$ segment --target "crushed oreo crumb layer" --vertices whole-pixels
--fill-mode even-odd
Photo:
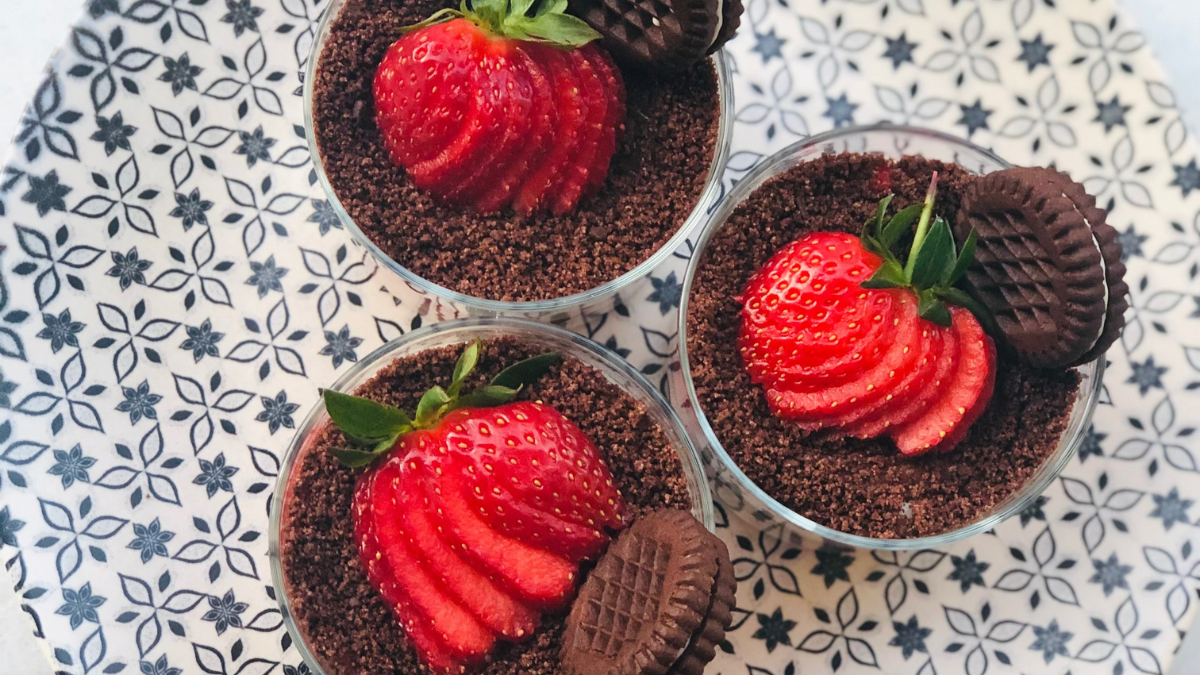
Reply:
[[[905,459],[887,436],[862,441],[827,432],[808,434],[770,414],[762,389],[749,380],[736,345],[741,323],[739,297],[750,277],[782,246],[810,232],[836,230],[858,234],[885,194],[874,179],[885,166],[895,195],[892,210],[922,201],[933,171],[939,171],[938,213],[951,219],[959,210],[959,194],[972,177],[960,167],[910,156],[896,162],[878,155],[846,154],[825,156],[797,166],[769,181],[738,207],[724,228],[708,243],[689,298],[687,345],[699,403],[723,447],[750,479],[781,504],[814,521],[845,533],[878,538],[916,538],[944,533],[973,522],[1022,487],[1053,452],[1065,428],[1080,383],[1077,372],[1037,370],[1000,351],[995,395],[988,409],[953,453]]]
[[[521,217],[509,211],[486,217],[440,206],[410,183],[404,171],[390,162],[375,125],[372,86],[375,70],[389,46],[401,36],[401,28],[418,22],[444,7],[458,6],[457,0],[349,0],[334,24],[321,56],[314,84],[314,127],[329,182],[353,220],[382,251],[413,273],[459,293],[501,301],[532,301],[563,297],[595,288],[633,269],[665,244],[690,215],[704,187],[718,138],[719,102],[715,69],[708,60],[680,73],[665,75],[631,71],[624,73],[627,95],[627,123],[602,192],[570,214]]]
[[[360,567],[354,537],[351,505],[357,473],[344,468],[325,450],[346,444],[339,430],[328,425],[304,450],[294,470],[281,525],[280,549],[288,596],[296,623],[329,675],[412,675],[429,673],[418,661],[387,606],[370,585]],[[643,406],[592,368],[569,357],[536,384],[523,389],[520,399],[545,401],[577,424],[594,442],[609,467],[634,519],[645,513],[668,508],[689,509],[691,503],[681,463],[665,434]],[[427,387],[448,381],[462,346],[450,346],[395,360],[355,394],[411,410]],[[491,663],[478,672],[490,675],[557,675],[565,613],[545,616],[531,641],[519,644],[500,643]],[[484,354],[466,389],[484,383],[509,365],[545,350],[512,338],[485,340]]]

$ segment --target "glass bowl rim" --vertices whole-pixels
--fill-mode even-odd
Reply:
[[[840,128],[818,134],[789,145],[767,156],[744,176],[709,216],[703,226],[685,272],[678,323],[680,368],[689,404],[703,434],[702,442],[708,445],[722,467],[732,475],[737,485],[790,525],[842,545],[875,550],[915,550],[943,546],[989,530],[1021,510],[1044,492],[1063,471],[1080,446],[1100,397],[1105,367],[1104,357],[1075,368],[1085,379],[1070,412],[1075,417],[1081,404],[1083,409],[1079,422],[1072,430],[1072,418],[1052,454],[1044,460],[1029,481],[995,506],[984,516],[964,526],[939,534],[913,538],[889,539],[850,534],[818,523],[788,508],[769,495],[744,473],[724,448],[708,420],[697,396],[688,357],[687,314],[690,295],[697,271],[707,245],[741,203],[765,182],[785,169],[800,163],[795,161],[804,151],[852,136],[887,132],[930,139],[982,157],[1005,169],[1013,166],[994,152],[951,134],[917,126],[883,123]]]
[[[723,192],[723,179],[731,152],[734,122],[734,92],[730,58],[723,48],[709,57],[716,71],[718,100],[718,126],[716,143],[703,188],[690,212],[667,241],[639,264],[617,277],[585,291],[562,297],[531,301],[503,301],[477,297],[454,291],[419,275],[400,264],[385,253],[360,229],[342,204],[327,176],[315,133],[313,95],[320,54],[334,22],[348,0],[333,0],[325,9],[319,24],[305,65],[302,100],[306,141],[318,182],[340,222],[358,243],[372,253],[376,260],[418,291],[486,314],[497,315],[541,314],[561,311],[611,297],[648,274],[668,259],[706,222],[709,212],[717,207]]]
[[[716,530],[716,513],[702,458],[679,415],[660,392],[626,360],[591,339],[554,325],[512,317],[479,317],[454,319],[429,324],[389,341],[361,359],[326,388],[344,392],[365,383],[364,374],[377,372],[381,361],[389,360],[393,354],[410,345],[419,345],[440,335],[463,336],[462,343],[481,332],[493,335],[518,334],[548,337],[566,346],[576,354],[584,353],[598,359],[624,376],[650,400],[646,407],[656,409],[672,428],[666,431],[680,459],[694,509],[699,511],[701,523],[710,533]],[[289,482],[308,437],[327,417],[324,404],[318,399],[299,425],[282,457],[269,504],[268,554],[272,587],[286,628],[303,660],[318,675],[326,674],[295,620],[283,567],[280,539],[284,506]],[[564,348],[564,355],[573,355]]]

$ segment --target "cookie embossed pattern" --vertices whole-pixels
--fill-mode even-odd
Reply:
[[[310,179],[297,89],[323,1],[184,2],[92,2],[42,82],[2,178],[0,336],[4,441],[0,442],[0,552],[58,670],[75,673],[126,672],[304,673],[305,666],[283,628],[266,577],[266,505],[280,456],[301,416],[317,401],[315,390],[400,331],[439,319],[437,307],[365,261]],[[1191,333],[1200,187],[1196,144],[1188,137],[1173,92],[1142,38],[1109,3],[833,0],[823,3],[752,2],[729,49],[737,92],[736,135],[725,190],[767,154],[836,125],[909,121],[967,138],[1020,165],[1057,165],[1097,194],[1125,248],[1132,303],[1127,331],[1110,352],[1097,415],[1062,477],[1026,509],[988,533],[937,550],[892,554],[800,544],[738,512],[726,486],[716,484],[719,531],[730,544],[741,589],[733,630],[710,670],[723,673],[1059,673],[1166,672],[1193,616],[1197,477],[1188,414],[1198,377]],[[661,385],[678,340],[673,327],[689,248],[683,247],[613,311],[584,329]]]

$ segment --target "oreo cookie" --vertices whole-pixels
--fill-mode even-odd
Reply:
[[[1119,335],[1127,302],[1121,253],[1115,231],[1105,223],[1106,215],[1080,185],[1053,169],[1017,168],[991,173],[974,181],[962,194],[962,205],[955,224],[955,237],[962,242],[973,227],[979,239],[974,262],[965,277],[970,291],[990,309],[1010,345],[1026,362],[1039,367],[1070,367],[1099,357]]]
[[[575,675],[701,675],[732,620],[733,595],[736,587],[726,546],[685,511],[661,511],[638,520],[613,543],[584,583],[567,619],[561,661],[565,674]]]
[[[723,46],[737,31],[743,9],[742,0],[569,0],[569,11],[586,22],[602,35],[602,42],[617,60],[627,65],[664,67],[670,69],[680,69],[689,67]]]

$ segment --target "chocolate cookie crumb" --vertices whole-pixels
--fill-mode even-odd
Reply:
[[[741,322],[738,299],[749,277],[782,246],[809,232],[837,230],[858,234],[885,194],[873,178],[888,175],[895,210],[923,200],[933,170],[939,171],[938,213],[951,218],[959,211],[960,194],[972,177],[960,167],[910,156],[895,162],[878,155],[845,154],[822,157],[797,166],[769,181],[744,202],[706,248],[689,298],[687,345],[699,403],[724,448],[751,480],[780,503],[813,521],[846,533],[877,538],[912,538],[936,535],[970,523],[1021,488],[1053,452],[1065,428],[1080,382],[1076,371],[1034,369],[1000,352],[996,388],[990,407],[954,452],[908,459],[885,437],[862,441],[827,432],[808,434],[771,415],[761,388],[751,383],[736,346]]]
[[[387,606],[370,585],[360,567],[353,532],[351,508],[356,473],[342,467],[324,450],[345,443],[342,434],[330,425],[304,451],[294,471],[281,527],[280,550],[291,611],[308,645],[330,675],[412,675],[429,673],[418,661]],[[691,508],[684,469],[666,436],[643,406],[590,367],[569,357],[536,384],[525,389],[519,398],[545,401],[577,424],[593,441],[607,462],[617,486],[622,490],[632,519],[651,511],[672,508]],[[358,390],[356,394],[411,410],[427,386],[448,381],[462,346],[450,346],[399,359]],[[565,613],[545,616],[531,641],[522,644],[500,643],[491,663],[479,672],[489,675],[558,675]],[[484,355],[466,388],[483,384],[507,366],[544,351],[509,337],[484,341]]]
[[[420,21],[439,9],[458,5],[457,0],[349,0],[335,22],[321,56],[315,79],[313,113],[316,138],[330,183],[353,220],[382,251],[415,274],[460,293],[502,301],[537,301],[579,293],[613,280],[637,266],[668,241],[690,215],[703,190],[718,139],[719,101],[715,70],[708,61],[669,76],[625,71],[627,122],[603,191],[572,214],[522,217],[511,212],[482,216],[440,206],[410,183],[403,170],[391,164],[374,123],[372,83],[376,67],[403,27]]]

